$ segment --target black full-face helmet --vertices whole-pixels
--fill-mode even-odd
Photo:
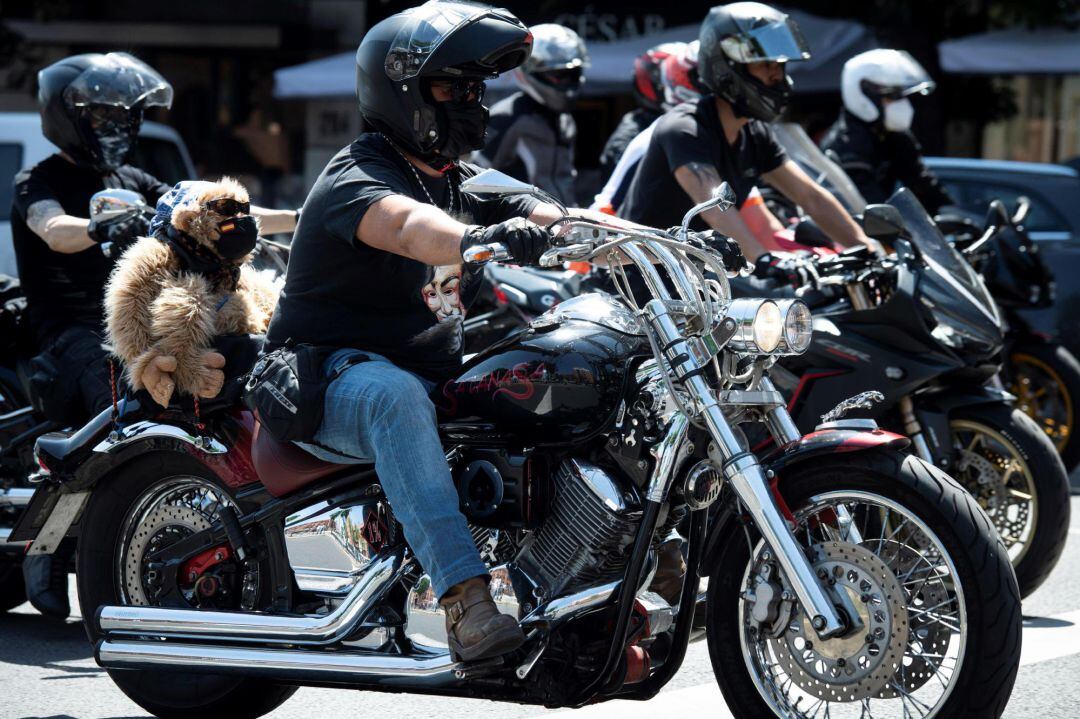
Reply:
[[[439,154],[451,139],[450,118],[442,103],[434,102],[430,87],[432,79],[473,85],[517,67],[529,57],[533,38],[524,24],[507,10],[467,2],[432,0],[423,5],[391,16],[372,27],[360,43],[356,56],[356,90],[360,111],[366,122],[404,148],[434,166],[456,161],[455,153]],[[478,103],[483,91],[480,84],[480,92],[470,94]]]
[[[69,56],[41,70],[38,75],[38,98],[42,119],[43,135],[79,163],[91,166],[101,172],[111,172],[124,163],[134,147],[145,109],[152,106],[171,107],[173,90],[169,83],[145,63],[126,53],[93,54]]]
[[[731,104],[737,115],[772,122],[786,109],[793,84],[785,72],[781,81],[774,85],[766,85],[751,74],[748,67],[751,63],[772,61],[783,64],[810,59],[810,51],[796,23],[787,15],[774,8],[755,2],[739,2],[711,9],[700,30],[699,75],[703,85]]]

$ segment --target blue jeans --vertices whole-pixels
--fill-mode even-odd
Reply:
[[[436,596],[442,597],[455,583],[487,574],[459,506],[459,500],[438,434],[435,408],[428,395],[435,384],[397,366],[382,356],[343,348],[330,355],[322,369],[328,376],[356,355],[366,355],[370,360],[351,366],[328,385],[322,423],[314,439],[321,447],[303,444],[303,448],[322,459],[339,462],[373,462],[385,494],[416,557],[430,577]]]

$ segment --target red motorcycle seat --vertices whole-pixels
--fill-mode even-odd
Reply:
[[[252,461],[256,472],[261,482],[274,497],[282,497],[298,490],[322,478],[348,468],[355,469],[357,465],[331,463],[322,460],[290,442],[279,442],[268,432],[262,431],[261,426],[256,421],[252,443]]]

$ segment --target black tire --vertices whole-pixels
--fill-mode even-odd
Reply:
[[[1034,504],[1036,515],[1031,541],[1027,549],[1013,564],[1022,597],[1027,597],[1041,585],[1059,561],[1067,540],[1071,512],[1069,479],[1061,459],[1049,438],[1037,424],[1021,411],[1005,405],[987,404],[973,406],[955,411],[950,417],[950,425],[955,427],[957,420],[985,426],[1008,439],[1027,465],[1034,487]]]
[[[788,504],[795,513],[815,494],[826,491],[867,491],[895,501],[923,520],[952,558],[963,588],[968,621],[966,653],[949,697],[934,716],[952,719],[996,719],[1002,715],[1013,687],[1020,660],[1022,618],[1019,593],[1005,548],[986,515],[950,476],[915,457],[893,452],[875,450],[842,457],[828,456],[790,468],[782,478],[780,487]],[[729,521],[711,566],[707,605],[707,640],[714,672],[731,712],[740,719],[777,716],[758,692],[740,648],[739,598],[750,554],[741,525]]]
[[[4,613],[19,606],[27,601],[21,563],[10,558],[4,557],[0,559],[0,613]]]
[[[77,587],[86,631],[91,642],[96,643],[101,638],[95,620],[98,607],[121,604],[115,567],[122,528],[137,499],[154,486],[179,476],[195,476],[211,481],[224,491],[225,487],[199,463],[175,453],[164,453],[141,458],[123,467],[117,474],[95,488],[82,519],[77,561]],[[253,719],[271,711],[288,699],[298,687],[259,680],[210,675],[140,670],[108,671],[112,679],[127,696],[153,715],[165,719],[190,719],[197,716]]]
[[[1065,347],[1056,343],[1027,344],[1014,347],[1007,358],[1005,371],[1014,392],[1023,399],[1023,393],[1017,393],[1015,382],[1025,365],[1031,366],[1056,384],[1071,416],[1064,439],[1051,437],[1069,475],[1080,465],[1080,409],[1080,361]],[[1021,409],[1031,416],[1049,434],[1051,430],[1044,427],[1034,408],[1026,407],[1021,401]]]

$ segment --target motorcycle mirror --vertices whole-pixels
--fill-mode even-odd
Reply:
[[[145,198],[138,192],[122,189],[107,189],[95,193],[90,200],[90,219],[100,223],[121,217],[149,211]]]
[[[897,208],[887,204],[869,204],[865,209],[863,215],[863,229],[866,235],[872,238],[883,241],[891,241],[899,238],[905,228],[903,218]]]
[[[1010,218],[1004,203],[998,199],[994,199],[990,204],[987,213],[984,228],[988,229],[992,227],[1000,227],[1009,223]]]
[[[727,182],[723,182],[717,187],[713,189],[711,198],[692,207],[684,216],[681,225],[680,238],[685,240],[689,224],[696,216],[712,208],[719,208],[722,213],[735,205],[736,198],[733,190]]]
[[[1018,205],[1016,211],[1011,219],[1011,223],[1014,225],[1021,225],[1026,220],[1032,205],[1030,198],[1026,196],[1020,196],[1018,199]]]
[[[554,204],[566,214],[566,207],[554,197],[537,186],[528,184],[494,169],[487,169],[461,182],[459,189],[464,192],[475,195],[529,195],[548,203]]]
[[[460,186],[460,190],[475,195],[497,194],[502,195],[512,195],[533,194],[539,191],[537,187],[521,181],[494,169],[487,169],[474,176],[465,179]]]
[[[802,218],[795,227],[794,232],[794,239],[796,243],[809,247],[833,248],[833,243],[820,227],[810,218]]]

